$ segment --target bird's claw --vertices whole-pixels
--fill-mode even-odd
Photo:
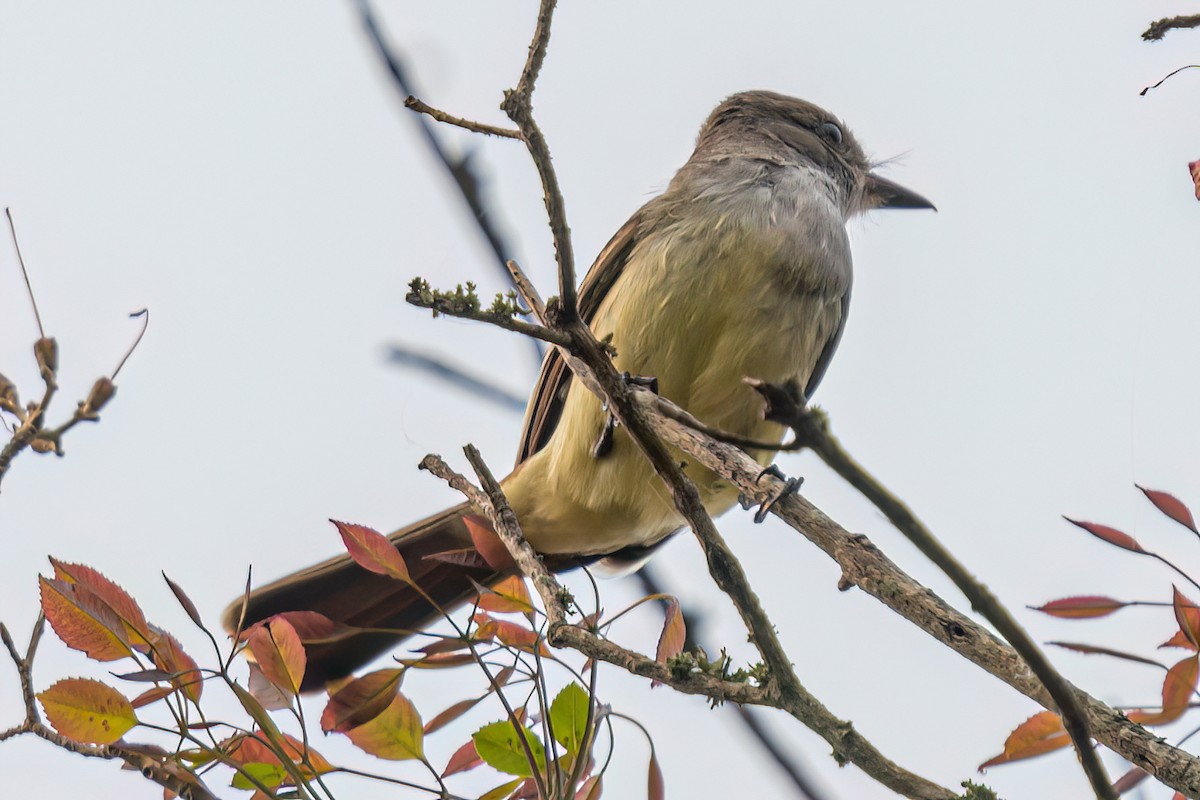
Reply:
[[[797,493],[804,482],[803,478],[787,477],[777,466],[772,464],[761,471],[756,479],[756,484],[766,475],[771,475],[785,482],[782,488],[761,503],[753,518],[755,523],[762,523],[775,505],[784,498]],[[743,495],[742,502],[743,508],[749,508]]]

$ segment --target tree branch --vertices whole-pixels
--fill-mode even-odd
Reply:
[[[1200,26],[1200,15],[1187,15],[1164,18],[1151,23],[1141,35],[1144,41],[1157,41],[1163,39],[1170,30],[1195,28]]]

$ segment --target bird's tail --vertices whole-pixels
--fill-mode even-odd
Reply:
[[[463,518],[471,509],[464,503],[409,526],[388,536],[405,560],[412,579],[428,597],[397,580],[365,570],[345,554],[283,578],[249,593],[244,612],[241,597],[226,609],[222,623],[231,633],[241,621],[242,629],[275,614],[290,611],[315,611],[342,625],[372,629],[306,645],[307,664],[302,690],[320,689],[326,681],[347,675],[381,654],[410,634],[423,630],[477,593],[475,583],[487,585],[502,577],[489,567],[455,563],[428,557],[435,554],[472,548],[472,540]]]

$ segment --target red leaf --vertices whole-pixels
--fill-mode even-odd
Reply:
[[[1143,725],[1159,725],[1173,721],[1182,715],[1187,709],[1192,695],[1196,688],[1200,665],[1200,655],[1192,655],[1172,666],[1165,677],[1162,689],[1162,706],[1159,712],[1150,712],[1134,710],[1127,713],[1128,718]]]
[[[469,740],[451,756],[441,777],[445,777],[469,770],[483,763],[482,759],[477,754],[473,740]]]
[[[174,691],[174,687],[160,686],[156,686],[147,690],[131,701],[131,706],[136,709],[153,703],[169,695]]]
[[[1196,647],[1189,641],[1184,632],[1180,630],[1175,632],[1169,640],[1158,646],[1158,650],[1170,647],[1175,647],[1195,651]]]
[[[470,514],[464,516],[463,520],[467,527],[476,550],[484,559],[491,568],[497,572],[510,572],[516,569],[516,564],[504,543],[486,519],[477,515]]]
[[[1188,163],[1190,175],[1195,185],[1195,194],[1197,199],[1200,200],[1200,160]]]
[[[1143,782],[1150,774],[1142,769],[1137,767],[1133,767],[1111,784],[1113,789],[1119,796],[1131,790]]]
[[[656,651],[656,661],[666,664],[668,660],[682,652],[686,639],[686,629],[678,599],[671,596],[667,602],[666,616],[663,629],[659,639]]]
[[[1104,617],[1126,607],[1128,603],[1104,596],[1075,596],[1052,601],[1034,609],[1055,617],[1075,619]]]
[[[1059,641],[1052,641],[1047,644],[1086,654],[1097,654],[1109,656],[1166,669],[1165,665],[1151,659],[1112,649],[1084,644]]]
[[[293,694],[299,692],[306,666],[306,655],[299,637],[292,625],[284,619],[275,618],[253,631],[249,637],[248,646],[264,675],[271,683]]]
[[[1169,493],[1148,489],[1139,485],[1135,484],[1155,506],[1162,513],[1179,524],[1200,535],[1191,512],[1185,504]]]
[[[322,644],[336,642],[356,634],[360,629],[337,622],[315,611],[289,611],[279,613],[255,623],[242,631],[240,640],[245,641],[255,629],[275,620],[285,620],[293,627],[304,644]]]
[[[1173,586],[1173,596],[1172,603],[1175,617],[1181,631],[1193,651],[1200,649],[1200,608],[1198,608],[1179,591],[1177,587]]]
[[[480,702],[485,697],[477,697],[463,700],[453,704],[438,714],[424,725],[424,731],[427,735],[433,733],[461,716]]]
[[[1100,524],[1076,520],[1064,516],[1064,519],[1072,524],[1113,545],[1133,552],[1142,553],[1146,552],[1134,538],[1114,528]]]
[[[126,639],[134,649],[146,652],[145,646],[150,636],[149,627],[142,611],[134,599],[122,588],[99,572],[86,565],[62,562],[50,557],[50,561],[54,568],[56,578],[85,588],[110,607],[126,627]]]
[[[255,735],[240,734],[222,743],[223,748],[231,759],[239,765],[256,764],[282,765],[280,759],[269,746]],[[311,778],[314,774],[323,774],[333,771],[334,767],[319,753],[296,738],[286,733],[281,735],[283,752],[299,767],[301,774]]]
[[[85,588],[65,581],[39,576],[42,611],[58,636],[68,647],[81,651],[97,661],[114,661],[132,655],[132,650],[127,640],[125,627],[111,607]]]
[[[385,536],[366,526],[330,520],[337,528],[348,552],[354,561],[364,568],[376,574],[386,575],[410,584],[412,583],[406,564],[396,547]]]
[[[601,775],[594,775],[586,780],[575,795],[575,800],[599,800],[603,789]]]
[[[665,789],[662,771],[654,752],[652,750],[648,771],[648,800],[664,800],[665,796]]]
[[[152,655],[155,665],[160,669],[172,675],[171,682],[174,687],[182,691],[194,702],[199,702],[203,686],[203,676],[196,663],[183,649],[177,639],[167,632],[151,626],[152,646]]]
[[[992,766],[1032,757],[1066,747],[1072,742],[1066,732],[1060,717],[1053,712],[1043,711],[1029,718],[1015,729],[1006,739],[1003,753],[985,762],[978,767],[981,772]]]
[[[322,732],[346,732],[375,718],[388,708],[397,694],[405,670],[393,668],[375,671],[354,680],[331,695],[321,718]]]

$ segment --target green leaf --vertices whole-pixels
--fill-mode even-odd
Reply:
[[[496,787],[480,796],[479,800],[500,800],[510,795],[523,781],[522,777]]]
[[[523,728],[519,730],[513,722],[505,720],[487,725],[474,733],[472,737],[479,757],[486,763],[499,771],[509,774],[528,777],[533,775],[535,767],[539,771],[544,771],[546,764],[545,751],[543,745],[533,732]],[[535,765],[531,765],[524,746],[520,740],[522,731],[534,758]]]
[[[578,754],[587,736],[587,720],[590,707],[590,700],[586,691],[577,683],[571,683],[561,690],[551,704],[549,717],[555,739],[565,747],[570,754]]]
[[[289,775],[281,764],[259,763],[241,764],[240,771],[234,774],[231,784],[234,788],[249,790],[258,789],[250,779],[245,772],[266,786],[271,787],[278,787]]]
[[[128,699],[114,689],[98,681],[84,678],[62,679],[37,695],[50,722],[58,733],[76,742],[88,744],[111,744],[139,723]]]
[[[348,738],[360,749],[379,758],[394,760],[424,759],[422,722],[419,714],[411,702],[402,694],[398,693],[383,712],[369,721],[345,732]]]

